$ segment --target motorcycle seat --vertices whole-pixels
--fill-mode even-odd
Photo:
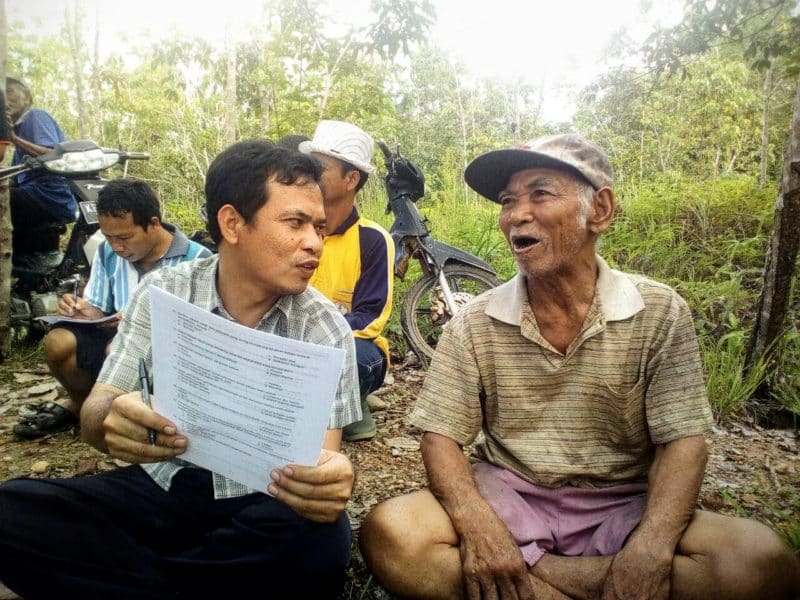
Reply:
[[[26,230],[24,237],[19,237],[14,239],[14,253],[24,256],[40,253],[48,254],[59,250],[61,236],[66,233],[67,227],[65,224],[56,222],[43,222],[34,227]],[[14,257],[13,261],[15,264],[19,261]]]
[[[19,255],[13,255],[12,260],[12,275],[19,277],[27,275],[44,275],[59,266],[63,258],[62,252],[54,249],[53,251],[28,253]]]

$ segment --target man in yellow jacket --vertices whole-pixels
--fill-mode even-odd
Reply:
[[[339,121],[324,120],[319,122],[312,139],[299,143],[300,152],[311,154],[324,164],[325,169],[321,180],[327,222],[322,257],[310,284],[337,305],[352,328],[355,339],[363,419],[344,428],[343,437],[347,442],[371,439],[376,434],[376,426],[366,402],[367,395],[382,385],[389,361],[388,342],[381,334],[389,318],[392,305],[394,246],[389,233],[376,223],[361,216],[355,205],[356,196],[374,170],[370,163],[373,151],[373,139],[356,125]]]

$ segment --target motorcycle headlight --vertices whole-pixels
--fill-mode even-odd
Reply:
[[[105,152],[101,149],[96,148],[78,152],[68,152],[64,154],[59,158],[44,162],[46,168],[51,171],[59,173],[75,173],[99,171],[114,165],[119,161],[119,154],[115,152]]]

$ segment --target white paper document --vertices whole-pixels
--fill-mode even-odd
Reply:
[[[271,470],[290,464],[316,465],[345,356],[344,350],[285,338],[251,329],[227,320],[182,300],[156,287],[150,286],[154,392],[152,400],[154,410],[176,423],[179,432],[188,438],[188,449],[180,458],[225,476],[256,490],[266,492]]]

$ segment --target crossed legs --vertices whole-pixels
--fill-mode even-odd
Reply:
[[[679,544],[673,562],[670,593],[673,598],[723,598],[729,600],[752,598],[790,599],[800,593],[800,564],[777,535],[765,526],[753,521],[697,511]],[[381,584],[397,596],[412,598],[463,598],[463,586],[458,537],[446,512],[427,489],[380,503],[368,516],[361,528],[360,545],[365,561]],[[599,595],[613,556],[585,557],[565,557],[546,553],[529,571],[538,598],[593,598]]]

